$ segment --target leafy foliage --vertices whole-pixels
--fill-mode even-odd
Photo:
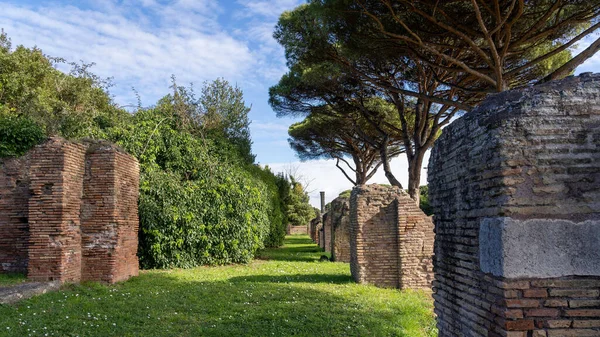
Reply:
[[[30,118],[13,114],[4,114],[0,113],[0,158],[5,157],[13,157],[22,155],[32,147],[42,142],[46,137],[44,129]]]
[[[140,163],[140,195],[139,206],[140,226],[138,255],[143,268],[190,267],[207,264],[248,263],[259,248],[281,246],[287,224],[285,199],[290,190],[284,178],[254,164],[249,131],[248,107],[244,103],[242,90],[221,79],[205,84],[198,99],[192,89],[177,86],[174,79],[171,93],[159,100],[155,106],[130,113],[115,105],[107,91],[108,83],[91,73],[88,65],[71,64],[72,70],[67,74],[56,69],[64,60],[47,57],[38,49],[28,49],[20,46],[13,50],[7,36],[3,32],[0,36],[0,156],[19,156],[51,134],[72,139],[101,138],[114,142],[136,157]]]
[[[309,197],[301,184],[292,177],[290,177],[290,184],[291,189],[286,201],[287,208],[286,210],[289,222],[294,226],[300,226],[307,225],[310,220],[314,217],[314,212],[313,208],[309,203]]]

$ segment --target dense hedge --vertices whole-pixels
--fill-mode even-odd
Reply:
[[[190,267],[206,264],[244,263],[250,261],[257,250],[265,246],[274,247],[283,244],[287,222],[285,198],[291,182],[255,164],[251,148],[248,114],[250,108],[245,105],[241,90],[220,79],[205,84],[197,99],[191,90],[173,85],[171,94],[165,96],[152,108],[138,108],[133,114],[117,107],[106,91],[106,83],[89,72],[87,65],[73,65],[72,73],[66,74],[55,69],[56,63],[64,61],[44,56],[41,50],[18,47],[13,50],[6,35],[0,33],[0,144],[0,157],[19,156],[51,134],[75,140],[83,138],[106,139],[118,144],[140,161],[140,190],[139,213],[140,218],[139,255],[142,268]]]

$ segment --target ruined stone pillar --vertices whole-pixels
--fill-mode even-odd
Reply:
[[[29,240],[28,261],[28,278],[37,281],[77,282],[81,280],[81,249],[80,210],[83,185],[85,147],[79,144],[70,143],[63,139],[54,138],[34,150],[31,155],[31,166],[29,170],[31,196],[28,203]]]
[[[600,75],[587,75],[494,95],[478,107],[446,128],[432,151],[428,173],[430,200],[434,208],[436,233],[434,299],[440,337],[473,336],[547,337],[556,336],[599,336],[600,321]]]
[[[349,203],[349,198],[338,197],[331,202],[332,231],[331,232],[331,246],[332,260],[338,262],[350,262],[350,226]]]
[[[433,277],[432,262],[434,234],[431,218],[424,214],[406,192],[396,187],[389,187],[377,185],[356,186],[352,192],[350,200],[350,263],[352,276],[356,282],[373,284],[378,286],[404,289],[408,288],[430,290]]]
[[[138,223],[137,205],[139,186],[139,166],[136,160],[127,154],[123,153],[110,144],[99,143],[90,145],[87,152],[81,220],[82,242],[82,280],[87,281],[98,281],[113,283],[138,275],[139,265],[137,255],[138,239],[137,241]]]

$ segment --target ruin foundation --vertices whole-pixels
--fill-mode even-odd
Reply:
[[[433,274],[432,260],[434,235],[433,230],[433,224],[431,218],[424,214],[406,192],[396,187],[389,187],[376,185],[354,187],[350,200],[350,263],[352,276],[356,282],[373,284],[377,286],[405,289],[422,289],[430,291]]]
[[[600,75],[586,75],[520,90],[510,91],[492,96],[476,109],[447,127],[433,149],[428,172],[430,198],[435,214],[435,268],[434,297],[440,337],[473,336],[496,337],[600,336]]]
[[[109,144],[101,143],[76,144],[59,138],[52,138],[43,144],[35,147],[24,156],[0,161],[0,273],[14,272],[27,273],[28,278],[35,281],[48,281],[71,282],[88,281],[117,282],[138,274],[137,246],[138,222],[137,206],[139,182],[139,165],[134,158]]]

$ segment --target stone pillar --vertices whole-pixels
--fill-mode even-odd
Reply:
[[[137,255],[138,239],[137,241],[138,223],[137,205],[139,186],[139,167],[137,161],[132,157],[119,151],[111,145],[99,143],[91,145],[87,153],[81,221],[83,262],[82,263],[82,279],[86,281],[98,281],[113,283],[138,275],[139,265]]]
[[[404,289],[408,288],[430,290],[433,277],[432,261],[434,234],[432,219],[424,214],[406,192],[396,187],[389,187],[377,185],[356,186],[352,192],[350,202],[350,263],[352,276],[356,282],[373,284],[378,286]]]
[[[80,209],[83,185],[85,146],[68,142],[63,139],[54,138],[34,150],[31,155],[30,180],[30,189],[31,195],[28,205],[28,218],[30,239],[28,257],[28,278],[37,281],[79,282],[81,278],[81,250]]]
[[[350,262],[350,226],[349,203],[349,199],[347,198],[338,197],[331,202],[332,229],[331,240],[332,260],[338,262]]]
[[[440,337],[471,336],[549,337],[554,336],[599,336],[600,321],[600,75],[587,75],[491,96],[476,109],[445,128],[432,152],[428,172],[430,200],[434,209],[436,230],[434,299]]]
[[[321,217],[320,215],[315,218],[311,220],[310,225],[310,233],[309,233],[312,240],[316,243],[318,243],[318,231],[317,227],[320,222],[321,224]]]

